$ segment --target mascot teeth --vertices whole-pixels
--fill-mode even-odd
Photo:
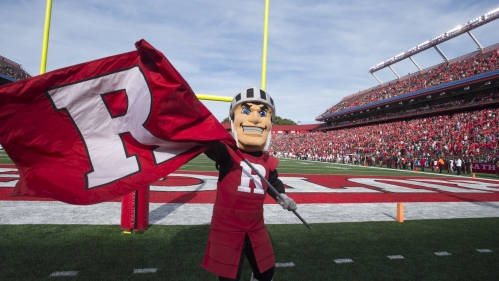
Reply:
[[[253,133],[257,133],[262,134],[263,132],[263,128],[256,127],[250,126],[242,126],[243,130],[243,132]]]

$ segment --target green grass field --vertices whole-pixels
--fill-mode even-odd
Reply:
[[[12,164],[12,162],[4,150],[2,150],[4,149],[0,150],[0,164]]]
[[[499,280],[499,219],[458,219],[460,220],[408,221],[401,224],[397,222],[314,224],[311,231],[300,225],[269,225],[268,229],[272,239],[278,263],[294,262],[294,267],[276,268],[275,280]],[[218,280],[200,267],[207,239],[208,226],[152,226],[142,234],[123,235],[117,226],[71,226],[37,225],[9,226],[0,226],[2,233],[0,237],[0,280],[42,280],[46,279],[81,280]],[[49,277],[54,271],[79,271],[75,277]],[[157,268],[157,273],[133,274],[134,269]],[[249,280],[250,272],[246,265],[241,280]],[[352,263],[336,264],[334,259],[352,259]],[[449,252],[451,256],[436,256],[434,252]],[[388,259],[388,255],[402,255],[403,259]],[[487,249],[493,252],[480,253],[475,249]]]
[[[499,218],[430,220],[396,222],[380,222],[313,224],[310,231],[302,225],[267,225],[273,242],[277,263],[293,263],[294,267],[277,267],[274,280],[476,280],[499,280]],[[153,225],[143,233],[122,234],[118,225],[103,226],[83,225],[0,225],[0,280],[218,280],[218,278],[200,267],[207,241],[208,226],[175,226]],[[279,173],[375,175],[395,176],[400,175],[422,175],[418,172],[337,164],[318,163],[290,160],[280,160]],[[213,162],[201,155],[184,166],[179,170],[215,171]],[[62,271],[77,271],[77,276],[51,277],[52,273]],[[134,269],[143,269],[156,268],[156,273],[134,273]],[[241,280],[249,280],[251,274],[246,263]],[[350,263],[334,263],[339,259],[352,259]],[[0,158],[3,164],[9,162],[2,151]],[[437,256],[438,251],[450,253],[446,256]],[[394,255],[401,255],[403,259],[389,259]],[[476,249],[486,249],[491,252],[480,252]],[[490,177],[482,174],[477,177]]]

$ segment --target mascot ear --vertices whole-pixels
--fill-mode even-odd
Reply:
[[[264,149],[263,150],[263,151],[267,151],[270,146],[271,140],[272,130],[272,126],[271,126],[268,133],[267,138]]]
[[[236,144],[238,147],[239,149],[239,143],[237,135],[237,133],[234,127],[234,123],[233,119],[230,119],[231,127],[231,133],[233,137],[235,140]]]

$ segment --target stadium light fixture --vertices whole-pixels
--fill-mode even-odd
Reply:
[[[487,83],[486,81],[484,85],[490,85],[491,83],[491,81],[487,81]]]
[[[460,31],[462,28],[462,26],[460,25],[455,28],[447,32],[449,33],[456,32],[456,31]]]
[[[471,87],[467,86],[463,89],[465,90],[469,90],[470,88]]]

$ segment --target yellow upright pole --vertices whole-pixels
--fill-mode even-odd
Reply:
[[[40,74],[46,73],[46,68],[48,49],[49,36],[50,28],[51,16],[52,4],[52,0],[46,0],[46,10],[44,26],[44,30],[42,48],[42,52],[40,68]],[[201,100],[210,100],[214,101],[231,102],[233,97],[217,96],[201,94],[196,94],[197,98]]]
[[[48,45],[50,26],[51,16],[52,0],[47,0],[46,5],[46,10],[44,27],[44,31],[42,47],[42,52],[40,68],[40,74],[42,74],[46,72],[46,66],[48,49]]]
[[[266,85],[266,63],[267,53],[268,33],[268,23],[269,5],[269,1],[271,0],[265,0],[265,4],[264,23],[264,38],[263,42],[262,63],[262,72],[261,89],[265,91]]]
[[[264,38],[263,42],[262,63],[262,68],[261,89],[265,91],[266,85],[266,62],[267,56],[268,34],[268,22],[269,8],[269,4],[270,0],[265,0],[264,23]],[[202,94],[196,94],[197,98],[201,100],[208,100],[217,101],[230,102],[232,101],[232,97],[219,96],[215,96]]]
[[[232,97],[220,96],[209,95],[203,94],[196,94],[197,98],[200,100],[208,100],[215,101],[230,102],[232,101]]]

